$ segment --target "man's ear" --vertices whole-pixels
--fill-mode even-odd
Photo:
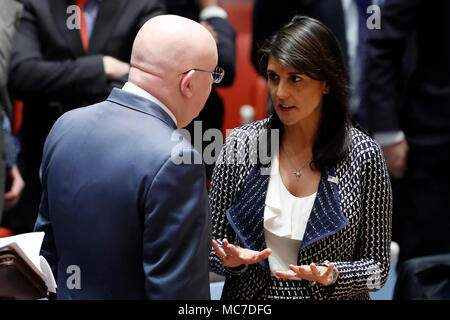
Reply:
[[[180,90],[183,96],[187,97],[185,98],[190,98],[193,96],[192,85],[192,81],[195,70],[190,70],[188,73],[184,74],[180,83]]]

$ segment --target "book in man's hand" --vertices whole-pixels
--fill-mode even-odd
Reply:
[[[56,283],[50,268],[45,258],[39,255],[40,250],[45,232],[34,232],[5,238],[0,238],[0,300],[33,300],[48,297],[49,292],[56,292]]]

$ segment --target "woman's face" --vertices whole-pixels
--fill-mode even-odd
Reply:
[[[282,66],[277,59],[269,56],[267,71],[269,92],[271,96],[275,110],[281,121],[285,126],[289,126],[301,124],[305,120],[310,121],[319,120],[321,114],[323,95],[329,92],[327,87],[325,81],[315,80],[302,73],[290,66]]]

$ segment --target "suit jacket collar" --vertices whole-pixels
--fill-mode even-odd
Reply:
[[[55,21],[58,30],[66,41],[74,57],[84,56],[82,55],[101,53],[110,36],[113,34],[114,27],[119,19],[119,16],[123,10],[123,6],[126,4],[126,0],[104,0],[99,3],[99,10],[94,25],[91,37],[89,43],[89,47],[87,52],[84,51],[80,35],[79,29],[69,29],[67,25],[69,17],[73,12],[67,12],[68,7],[75,4],[75,0],[50,0],[50,10],[54,13]]]
[[[261,174],[262,167],[256,164],[243,183],[232,206],[226,212],[227,218],[236,233],[244,245],[246,247],[252,250],[261,251],[266,248],[266,244],[264,234],[264,217],[265,201],[270,175]],[[348,225],[349,221],[343,214],[340,208],[340,202],[334,168],[330,168],[323,172],[320,180],[319,187],[310,217],[308,221],[300,251],[318,241],[326,237],[336,233]],[[270,270],[267,258],[259,263],[270,273]]]
[[[157,118],[164,122],[171,128],[175,131],[177,128],[173,120],[160,106],[153,102],[140,96],[134,94],[120,89],[114,88],[107,99],[109,101],[120,105],[146,114]]]

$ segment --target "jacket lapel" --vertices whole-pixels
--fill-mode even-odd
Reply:
[[[335,168],[325,170],[322,174],[316,198],[307,224],[300,251],[306,247],[326,237],[333,235],[348,225],[349,222],[340,209],[340,200],[338,192],[338,181],[335,175]]]
[[[88,54],[93,54],[101,52],[110,36],[113,34],[114,28],[119,20],[119,16],[123,10],[123,6],[126,4],[126,0],[104,0],[100,2],[98,14],[95,21],[94,26],[91,37],[89,43]]]
[[[140,96],[134,94],[117,88],[114,88],[111,92],[107,100],[115,103],[124,107],[140,112],[144,113],[159,119],[167,124],[171,129],[176,130],[177,128],[173,120],[160,106],[153,102]]]
[[[265,169],[259,165],[255,165],[245,180],[236,196],[236,200],[226,213],[228,221],[245,247],[251,250],[262,251],[267,247],[264,235],[264,214],[266,195],[268,187],[270,175],[261,174],[261,170]],[[340,208],[340,201],[338,191],[338,182],[336,177],[334,167],[323,172],[322,174],[317,195],[306,228],[300,251],[314,243],[326,237],[336,233],[348,225],[349,221],[343,214]],[[270,270],[268,259],[259,262],[266,270]]]
[[[56,27],[66,42],[72,53],[74,57],[84,56],[85,52],[81,41],[80,32],[77,28],[70,29],[67,24],[69,19],[73,12],[67,12],[68,7],[75,4],[75,1],[71,0],[51,0],[50,3],[51,11],[55,20]]]
[[[234,203],[226,212],[227,218],[232,227],[246,248],[257,251],[261,251],[266,248],[266,244],[263,230],[265,201],[268,184],[270,175],[261,175],[261,165],[255,165],[246,179],[243,183],[237,195]],[[265,269],[270,270],[267,259],[259,262]]]

